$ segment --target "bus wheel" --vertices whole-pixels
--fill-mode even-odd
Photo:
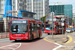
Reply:
[[[15,42],[18,42],[18,40],[15,40]]]
[[[47,34],[50,35],[50,33]]]

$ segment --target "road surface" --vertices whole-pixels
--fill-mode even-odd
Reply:
[[[9,38],[6,38],[6,39],[0,39],[0,50],[53,50],[53,48],[57,47],[58,45],[54,44],[54,43],[51,43],[44,40],[43,40],[44,37],[48,36],[47,34],[43,34],[43,36],[40,39],[36,39],[32,41],[18,41],[18,42],[15,42],[14,40],[10,41]],[[50,36],[50,35],[49,36]]]

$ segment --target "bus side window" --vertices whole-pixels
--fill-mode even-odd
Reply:
[[[40,26],[39,29],[42,29],[42,25],[40,24],[38,25]]]
[[[37,29],[36,23],[35,25],[34,23],[32,27],[33,31],[36,31]]]
[[[29,31],[32,30],[30,31],[34,31],[34,25],[36,24],[30,23],[29,26]]]
[[[40,25],[38,23],[37,25],[37,29],[40,29]]]
[[[32,22],[32,31],[34,31],[33,26],[34,28],[34,24]]]
[[[28,32],[28,26],[27,24],[24,28],[25,32]],[[26,28],[27,28],[27,29],[26,30]]]
[[[42,27],[44,27],[44,24],[42,24]]]
[[[29,23],[29,32],[32,28],[31,23]]]

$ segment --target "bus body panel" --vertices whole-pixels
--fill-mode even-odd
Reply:
[[[22,34],[15,34],[9,33],[10,37],[9,35],[10,40],[29,40],[29,38],[28,33]]]
[[[53,21],[53,32],[54,34],[57,34],[57,33],[62,33],[62,25],[61,25],[62,21]],[[46,18],[51,16],[47,16],[45,17],[45,26],[44,29],[45,30],[44,33],[52,33],[52,28],[51,27],[52,27],[52,21],[49,18],[46,20]],[[63,22],[64,23],[64,28],[63,31],[65,33],[66,30],[66,22]],[[55,16],[53,17],[53,20],[54,18],[61,19],[61,17],[57,17]],[[49,25],[47,26],[47,25]],[[49,19],[49,20],[48,19]],[[50,20],[50,21],[49,21]]]
[[[40,37],[41,37],[43,32],[42,29],[37,30],[39,31]]]
[[[44,33],[52,33],[52,30],[47,30],[45,29]],[[56,33],[54,29],[53,32],[54,34],[57,33],[57,31]]]
[[[32,37],[31,36],[33,35],[34,37],[33,38],[35,39],[38,38],[38,34],[40,34],[40,37],[42,36],[42,29],[37,29],[37,31],[32,31],[31,33],[29,32],[29,23],[36,23],[37,24],[38,23],[38,24],[42,24],[42,22],[39,21],[35,21],[35,20],[29,20],[29,19],[13,19],[13,20],[10,20],[10,24],[9,24],[9,38],[10,40],[31,40]],[[11,21],[17,20],[16,21],[19,20],[20,21],[20,20],[27,20],[28,21],[28,24],[27,24],[28,26],[27,27],[28,28],[28,32],[25,33],[14,33],[12,34],[12,32],[10,32],[10,28],[11,28]],[[36,23],[36,22],[38,22]],[[31,22],[30,22],[31,21]],[[32,29],[31,29],[32,30]],[[38,32],[38,33],[37,33]]]

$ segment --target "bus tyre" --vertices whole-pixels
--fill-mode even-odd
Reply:
[[[16,43],[18,40],[15,40]]]
[[[50,33],[47,34],[50,35]]]

